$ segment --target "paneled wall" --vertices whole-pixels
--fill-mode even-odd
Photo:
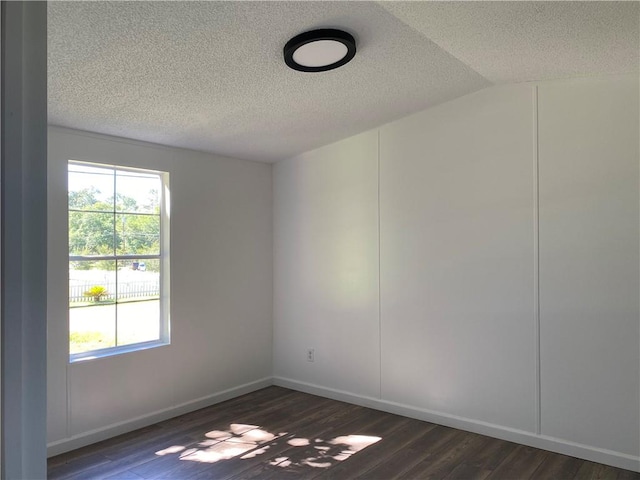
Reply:
[[[638,76],[625,76],[494,87],[444,104],[361,135],[276,164],[274,170],[274,289],[274,364],[277,383],[639,471],[640,283]],[[351,273],[358,288],[339,288],[340,281]],[[307,347],[314,347],[316,359],[331,357],[335,360],[306,362]]]
[[[640,362],[639,293],[639,156],[638,81],[618,80],[583,82],[570,86],[549,84],[539,87],[540,269],[541,370],[542,430],[545,434],[632,455],[639,455],[639,368]]]
[[[57,453],[270,384],[272,368],[272,183],[270,165],[211,156],[206,154],[55,128],[49,130],[49,165],[48,364],[48,436],[51,453]],[[67,276],[68,262],[67,233],[67,163],[70,159],[161,170],[170,172],[171,202],[171,345],[99,359],[68,364]]]
[[[380,131],[381,300],[382,326],[382,399],[529,431],[535,431],[534,250],[534,195],[532,90],[530,85],[489,90],[383,127]]]

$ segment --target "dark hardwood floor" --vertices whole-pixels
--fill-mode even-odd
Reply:
[[[454,429],[277,387],[270,387],[210,407],[49,459],[48,475],[52,479],[138,479],[142,478],[185,479],[286,479],[291,478],[340,479],[552,479],[640,479],[640,474]]]

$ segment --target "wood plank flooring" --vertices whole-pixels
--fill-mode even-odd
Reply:
[[[640,474],[454,429],[273,386],[145,428],[49,459],[48,474],[50,479],[218,479],[382,479],[568,479],[640,479]]]

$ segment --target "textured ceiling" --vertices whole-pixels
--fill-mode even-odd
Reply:
[[[489,80],[496,83],[551,79],[597,74],[638,72],[640,59],[640,1],[623,2],[523,1],[506,2],[481,1],[477,2],[379,2],[382,6]]]
[[[425,108],[499,82],[607,73],[638,71],[638,2],[391,2],[49,2],[49,120],[51,124],[260,161],[274,161],[344,138]],[[296,72],[287,68],[282,60],[282,46],[295,34],[318,27],[338,27],[353,33],[359,45],[355,60],[338,70],[316,74]]]

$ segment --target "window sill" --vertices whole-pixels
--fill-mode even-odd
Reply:
[[[113,347],[105,349],[79,353],[69,355],[69,362],[70,364],[92,360],[95,360],[107,357],[145,350],[170,345],[170,342],[166,341],[157,340],[155,341],[140,343],[118,347]]]

